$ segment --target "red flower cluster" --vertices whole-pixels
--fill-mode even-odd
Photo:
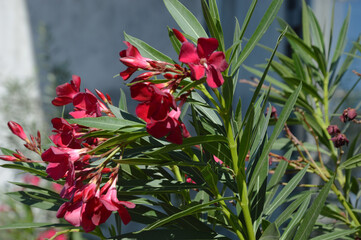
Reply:
[[[179,121],[180,109],[185,100],[184,96],[179,99],[175,99],[171,93],[176,90],[181,80],[188,76],[188,72],[176,64],[168,63],[160,61],[155,61],[141,56],[137,48],[127,42],[125,42],[129,49],[120,52],[120,61],[129,67],[124,71],[120,73],[124,80],[128,79],[138,68],[149,71],[140,75],[134,80],[132,85],[130,88],[132,98],[140,102],[136,109],[137,116],[147,122],[147,132],[154,137],[159,138],[166,136],[166,139],[172,143],[181,144],[183,140],[183,137],[189,137],[189,134],[184,124]],[[147,80],[152,77],[160,74],[164,74],[164,77],[169,80],[167,83],[161,84],[155,84]],[[181,99],[184,99],[177,107],[176,101]]]
[[[96,167],[90,167],[89,164],[93,159],[97,160],[100,157],[93,155],[89,152],[106,140],[104,139],[83,137],[84,135],[94,130],[75,124],[71,124],[62,118],[54,118],[52,122],[55,134],[51,135],[50,138],[56,146],[52,146],[44,152],[41,156],[44,161],[49,163],[46,170],[49,176],[55,180],[65,178],[66,182],[60,194],[61,197],[70,200],[62,205],[58,211],[57,217],[63,218],[75,226],[80,226],[87,232],[94,230],[95,227],[105,222],[109,217],[113,211],[118,211],[122,220],[126,225],[130,220],[130,216],[124,206],[132,209],[136,206],[130,202],[118,201],[115,188],[118,177],[118,167],[111,169],[105,168],[105,165],[100,165]],[[103,112],[111,116],[113,116],[110,110],[96,96],[86,89],[84,93],[80,92],[80,78],[74,75],[71,83],[66,83],[57,87],[57,96],[53,101],[53,105],[60,106],[73,103],[74,107],[74,111],[70,113],[74,118],[91,117],[97,117],[101,116]],[[101,187],[102,174],[110,173],[111,173],[110,179],[105,185]],[[111,102],[110,98],[106,99],[102,93],[97,90],[98,95],[104,100]]]
[[[101,112],[105,112],[109,111],[106,106],[102,102],[98,100],[96,96],[87,89],[85,89],[85,92],[80,92],[80,88],[81,80],[79,76],[73,75],[71,82],[63,84],[57,87],[56,90],[57,97],[51,103],[56,106],[63,106],[73,102],[74,111],[69,114],[75,118],[93,117],[97,117],[101,116]]]

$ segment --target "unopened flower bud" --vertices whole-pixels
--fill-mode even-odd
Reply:
[[[357,117],[357,113],[355,109],[351,108],[348,108],[344,110],[342,115],[340,116],[340,120],[343,122],[351,121]]]
[[[108,101],[107,99],[102,92],[97,89],[95,89],[95,91],[101,100],[105,102],[106,104]]]
[[[24,132],[23,128],[18,123],[11,121],[9,121],[8,124],[9,129],[11,130],[13,134],[17,136],[23,140],[28,142],[29,141],[25,133]]]
[[[173,28],[173,30],[172,28],[173,32],[177,38],[181,43],[187,42],[187,40],[181,32],[176,29]]]
[[[14,161],[18,161],[18,159],[16,157],[12,156],[4,155],[0,155],[0,159],[2,160],[14,162]]]
[[[337,125],[331,125],[329,126],[328,126],[327,130],[330,135],[333,136],[334,136],[340,133],[340,131]]]
[[[338,148],[342,146],[346,145],[350,142],[349,141],[344,134],[337,134],[335,137],[331,138],[331,140],[334,144],[335,147]]]

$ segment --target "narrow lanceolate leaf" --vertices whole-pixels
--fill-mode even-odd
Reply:
[[[309,23],[308,10],[307,5],[305,1],[306,0],[302,0],[302,33],[304,42],[309,46],[311,45],[311,41],[310,32]]]
[[[311,198],[310,199],[311,192],[307,192],[305,191],[301,193],[298,198],[294,201],[284,210],[282,212],[277,218],[275,221],[275,223],[279,226],[280,226],[287,220],[292,217],[292,215],[297,208],[302,204],[305,204],[305,208],[307,208],[309,202]]]
[[[275,126],[272,134],[269,140],[265,146],[259,159],[249,182],[249,189],[251,189],[255,186],[257,177],[262,168],[263,164],[268,164],[268,155],[274,142],[281,132],[284,126],[284,124],[289,116],[297,100],[299,94],[302,88],[302,84],[300,84],[296,90],[294,92],[289,98],[283,109]]]
[[[357,232],[361,229],[360,228],[361,227],[356,228],[348,230],[333,231],[330,233],[324,234],[317,237],[310,239],[313,240],[328,240],[343,239],[343,237],[345,237]]]
[[[343,52],[346,44],[346,38],[349,25],[350,15],[350,8],[347,15],[347,16],[344,20],[342,27],[338,35],[338,38],[336,46],[332,60],[332,62],[331,66],[334,66],[335,62],[336,63]]]
[[[292,238],[293,232],[294,234],[295,229],[299,224],[307,209],[311,198],[311,195],[308,195],[306,199],[302,204],[294,215],[292,219],[285,229],[284,230],[284,231],[280,240],[288,240],[295,239],[297,238]]]
[[[274,222],[267,227],[259,240],[279,240],[280,236],[280,231],[279,233],[278,227]]]
[[[153,155],[157,154],[166,153],[174,150],[181,149],[185,147],[188,147],[205,143],[214,142],[227,142],[227,141],[226,137],[222,136],[212,135],[207,135],[205,136],[198,136],[184,139],[182,144],[170,144],[163,147],[155,151],[150,153],[151,154]]]
[[[342,163],[341,163],[339,167],[341,168],[348,169],[352,169],[358,167],[360,167],[361,165],[361,154],[358,154],[348,159]]]
[[[297,186],[302,179],[305,174],[307,170],[308,166],[307,166],[304,168],[293,177],[281,191],[276,197],[270,206],[265,210],[265,214],[268,215],[270,215],[273,211],[283,203],[290,194]]]
[[[124,31],[124,36],[126,41],[127,41],[137,48],[142,56],[154,60],[162,61],[170,63],[174,63],[174,62],[171,58],[157,50],[152,47],[143,41],[127,34]]]
[[[257,27],[255,31],[243,49],[237,62],[232,70],[231,76],[235,74],[237,70],[252,51],[258,42],[265,33],[275,18],[283,2],[283,0],[273,0]]]
[[[126,96],[124,91],[121,87],[120,89],[120,96],[119,105],[119,109],[124,111],[127,112],[127,105]]]
[[[70,224],[56,223],[16,223],[12,224],[0,226],[0,230],[17,229],[21,229],[38,228],[42,228],[59,227],[67,227],[71,226],[74,227]]]
[[[197,39],[201,37],[208,37],[205,31],[202,26],[194,15],[182,4],[177,0],[163,0],[165,5],[169,12],[182,30],[186,34],[194,38],[195,39]]]
[[[127,127],[145,127],[145,125],[138,122],[134,122],[129,120],[122,119],[110,117],[106,117],[89,118],[69,119],[68,122],[71,123],[80,125],[92,128],[95,128],[105,130],[114,131]]]
[[[325,202],[329,192],[334,180],[334,177],[329,180],[329,181],[322,189],[314,201],[311,206],[307,211],[300,226],[297,231],[295,236],[294,239],[303,240],[307,240],[309,237],[313,229],[313,227],[320,213]]]
[[[217,208],[210,208],[207,206],[217,203],[221,201],[225,201],[234,200],[237,198],[233,197],[223,197],[225,198],[221,198],[202,204],[198,204],[194,206],[182,211],[165,218],[159,220],[151,224],[144,228],[140,231],[139,232],[151,230],[162,226],[170,222],[175,220],[192,214],[198,212],[206,211],[213,210],[211,209],[217,210]]]

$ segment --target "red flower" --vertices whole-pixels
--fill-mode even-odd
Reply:
[[[341,146],[348,145],[349,141],[345,135],[340,133],[341,134],[338,134],[332,138],[331,137],[331,141],[335,144],[333,145],[337,148],[340,148]]]
[[[340,120],[345,123],[345,122],[354,120],[357,116],[357,113],[355,109],[352,108],[348,108],[344,110],[342,115],[340,116]]]
[[[64,177],[66,172],[68,171],[71,166],[71,165],[69,161],[69,155],[67,152],[63,151],[58,148],[51,146],[49,149],[44,152],[41,156],[43,160],[44,161],[49,162],[46,171],[50,177],[54,179],[55,180],[57,180]]]
[[[223,77],[221,73],[227,69],[228,65],[225,59],[224,53],[219,51],[215,52],[218,47],[218,40],[214,38],[199,38],[196,47],[190,42],[183,42],[180,52],[179,61],[183,62],[188,64],[191,70],[191,77],[196,80],[198,80],[203,77],[206,72],[207,77],[207,81],[208,85],[212,88],[216,88],[222,85],[224,81]]]
[[[17,136],[23,140],[28,142],[29,140],[24,132],[24,131],[22,127],[22,126],[15,122],[11,121],[9,121],[8,124],[9,129],[11,130],[13,134]]]
[[[155,121],[153,120],[148,123],[146,127],[147,128],[147,132],[153,136],[154,137],[159,138],[163,137],[167,135],[166,139],[170,142],[177,144],[182,144],[183,138],[184,137],[189,137],[189,133],[186,128],[185,125],[178,120],[179,117],[181,112],[179,108],[178,107],[176,112],[176,110],[172,110],[168,115],[166,119],[161,121]]]
[[[137,116],[148,122],[152,120],[158,121],[160,120],[164,120],[167,116],[171,108],[176,109],[176,105],[175,101],[173,97],[170,93],[163,91],[153,84],[147,83],[138,83],[133,85],[130,89],[132,98],[142,102],[136,108],[136,112]]]
[[[127,49],[122,51],[119,53],[121,62],[128,67],[125,71],[121,72],[120,75],[124,80],[126,80],[139,68],[146,70],[149,70],[152,66],[147,62],[152,59],[150,59],[142,57],[137,48],[132,45],[128,42],[124,41],[124,42],[128,47]]]
[[[117,177],[116,177],[110,181],[112,181],[112,183],[107,182],[103,187],[101,190],[101,193],[100,200],[109,211],[117,211],[121,218],[124,224],[128,224],[130,222],[131,218],[130,214],[128,212],[125,208],[125,207],[130,208],[134,208],[135,204],[131,202],[123,201],[119,201],[117,197],[117,191],[116,187]]]
[[[56,230],[54,229],[50,229],[46,231],[41,233],[36,240],[42,240],[49,239],[55,235],[56,234]],[[63,234],[62,234],[58,236],[53,240],[65,240],[67,239],[65,235]]]
[[[340,131],[337,125],[332,125],[328,126],[327,130],[328,132],[331,136],[335,136],[339,134],[340,132]]]
[[[53,105],[58,106],[62,106],[70,103],[73,101],[73,97],[80,91],[80,88],[81,80],[79,76],[73,75],[70,84],[68,83],[63,84],[56,87],[56,92],[57,96],[52,102]]]
[[[58,133],[48,137],[58,146],[61,147],[67,147],[75,149],[77,149],[81,148],[81,140],[77,138],[79,135],[78,131],[80,131],[80,128],[75,124],[69,124],[65,119],[61,118],[53,118],[51,121],[53,125],[53,127],[57,130],[53,130],[53,132]]]
[[[99,103],[99,101],[93,93],[92,93],[87,89],[86,88],[85,93],[79,93],[74,96],[73,100],[73,104],[75,108],[75,111],[68,113],[75,118],[94,117],[100,117],[101,115],[101,107]]]

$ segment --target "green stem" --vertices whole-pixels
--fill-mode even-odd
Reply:
[[[255,240],[255,237],[253,227],[252,219],[250,213],[249,206],[249,202],[246,182],[245,179],[245,169],[243,164],[239,164],[239,161],[237,151],[237,145],[234,139],[232,127],[230,121],[227,120],[227,116],[224,120],[226,127],[227,137],[231,153],[234,173],[235,171],[236,180],[240,196],[240,204],[246,225],[247,236],[249,240]],[[239,165],[241,166],[239,169]]]
[[[225,202],[223,201],[221,201],[219,202],[222,208],[222,210],[229,222],[232,226],[233,229],[237,236],[240,240],[246,240],[242,234],[239,228],[242,227],[242,223],[237,219],[237,224],[235,221],[236,217],[234,215],[228,208]],[[219,193],[217,196],[217,199],[223,198],[222,197]]]
[[[341,192],[337,189],[337,187],[333,184],[331,187],[332,191],[333,190],[340,202],[344,207],[349,215],[356,225],[357,226],[361,226],[359,221],[356,216],[353,212],[348,203]]]

